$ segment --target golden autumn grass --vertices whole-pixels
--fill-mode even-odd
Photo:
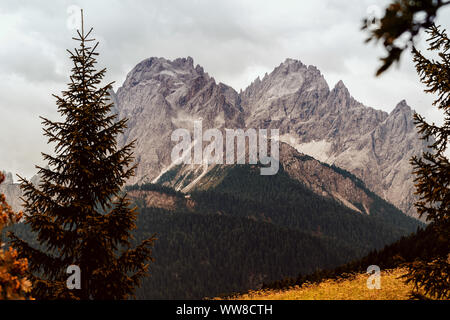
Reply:
[[[305,284],[300,287],[296,286],[289,289],[281,290],[270,290],[250,291],[245,294],[231,297],[232,300],[407,300],[411,298],[410,294],[413,288],[412,284],[406,284],[400,277],[406,273],[406,269],[400,269],[387,270],[381,272],[381,289],[368,289],[367,284],[368,274],[358,274],[345,279],[328,279],[316,284]]]

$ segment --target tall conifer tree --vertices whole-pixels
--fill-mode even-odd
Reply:
[[[416,178],[416,192],[419,196],[419,201],[415,204],[419,214],[426,217],[437,236],[437,242],[429,244],[429,250],[433,258],[428,261],[416,261],[410,265],[407,280],[415,285],[415,289],[423,292],[426,296],[446,299],[450,298],[450,163],[445,153],[450,135],[450,40],[445,31],[433,25],[427,32],[429,36],[429,50],[438,53],[439,60],[430,60],[415,48],[413,49],[415,66],[422,82],[427,86],[426,92],[434,94],[438,97],[433,104],[443,111],[444,115],[443,125],[430,124],[421,116],[415,113],[415,122],[423,139],[431,141],[429,150],[423,153],[421,158],[415,157],[411,160]]]
[[[44,131],[50,143],[55,143],[55,155],[43,154],[44,160],[48,162],[47,168],[37,166],[41,180],[37,187],[25,179],[21,179],[25,206],[26,222],[37,235],[40,247],[36,248],[11,233],[12,243],[23,256],[29,259],[33,285],[33,297],[43,299],[125,299],[131,296],[148,270],[154,237],[147,239],[135,247],[131,248],[132,230],[136,227],[137,211],[130,208],[130,203],[122,189],[127,179],[134,174],[132,151],[133,142],[119,149],[116,138],[126,127],[126,119],[118,120],[116,115],[111,114],[112,103],[108,99],[112,83],[100,86],[107,69],[95,70],[98,43],[90,46],[95,39],[90,38],[92,28],[86,34],[83,25],[83,12],[81,28],[73,39],[79,42],[79,47],[69,52],[73,65],[68,91],[62,91],[62,97],[56,96],[58,113],[63,117],[63,122],[56,122],[43,118]],[[71,265],[77,265],[81,271],[81,289],[68,289],[66,281],[69,276],[66,269]]]

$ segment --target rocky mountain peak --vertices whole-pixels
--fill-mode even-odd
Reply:
[[[299,60],[294,59],[290,58],[286,58],[285,61],[280,64],[278,68],[275,68],[275,70],[279,69],[284,71],[285,72],[293,71],[297,71],[297,70],[306,68],[308,67]]]
[[[394,132],[397,136],[402,137],[406,135],[410,135],[417,136],[417,131],[413,119],[413,114],[414,112],[404,99],[400,102],[399,102],[389,115],[385,121],[384,126],[388,127],[390,132]]]
[[[400,113],[411,113],[412,111],[411,107],[407,104],[406,100],[401,100],[396,106],[391,113],[391,115],[397,114]]]
[[[330,101],[332,106],[336,108],[343,108],[341,107],[349,108],[356,105],[360,105],[352,98],[348,89],[342,80],[340,80],[331,91],[330,93],[329,100]]]
[[[143,85],[154,82],[163,82],[167,83],[174,82],[181,82],[186,83],[198,77],[203,77],[209,80],[209,76],[205,74],[202,67],[198,65],[195,68],[192,57],[182,58],[178,58],[172,61],[164,58],[152,57],[142,61],[135,66],[128,75],[122,87],[129,88],[141,84]]]
[[[334,88],[333,87],[333,91],[341,91],[347,93],[345,94],[349,94],[348,88],[347,88],[342,80],[339,80],[336,84]]]
[[[204,71],[200,65],[194,66],[194,60],[190,57],[171,60],[153,57],[145,60],[136,65],[128,75],[124,83],[112,97],[119,117],[130,119],[129,124],[121,139],[121,143],[125,144],[131,139],[137,139],[136,150],[136,159],[139,164],[135,180],[129,181],[133,183],[139,181],[150,181],[171,163],[171,150],[174,144],[171,140],[171,133],[178,128],[193,130],[194,122],[202,119],[203,128],[243,127],[244,123],[238,92],[223,83],[218,83]]]
[[[265,75],[262,80],[258,77],[250,86],[245,89],[241,95],[243,108],[248,112],[256,114],[267,114],[267,111],[277,118],[279,112],[283,113],[286,110],[268,110],[268,108],[278,108],[278,106],[274,106],[274,102],[283,97],[290,97],[294,99],[300,95],[308,96],[312,99],[317,99],[316,94],[322,98],[329,94],[329,88],[327,82],[319,70],[314,66],[307,66],[298,60],[288,58],[270,73]],[[250,106],[253,110],[248,109]]]
[[[304,64],[299,60],[288,58],[277,67],[268,75],[266,74],[268,78],[272,78],[282,76],[292,76],[290,77],[292,80],[296,79],[300,80],[299,83],[306,79],[307,77],[310,81],[314,78],[319,78],[320,80],[323,76],[318,68],[312,65],[308,66]]]
[[[315,78],[321,79],[323,77],[319,69],[312,65],[308,66],[304,64],[299,60],[288,58],[277,67],[269,74],[266,73],[262,81],[274,81],[274,80],[287,77],[292,82],[297,82],[298,85],[300,85],[306,80],[304,79],[312,80]]]

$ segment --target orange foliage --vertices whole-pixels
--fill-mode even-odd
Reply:
[[[19,300],[26,299],[31,289],[31,282],[25,277],[28,267],[28,263],[27,259],[18,259],[18,252],[14,249],[10,247],[6,251],[3,247],[4,245],[0,240],[0,300],[11,300],[9,299]],[[0,193],[0,234],[3,228],[19,221],[22,217],[22,212],[15,213],[7,203],[4,195]],[[4,176],[0,171],[0,184],[5,180]]]

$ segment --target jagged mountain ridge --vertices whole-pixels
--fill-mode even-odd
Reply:
[[[121,142],[125,143],[137,139],[135,154],[138,165],[137,174],[131,183],[152,181],[171,165],[170,153],[174,144],[169,137],[176,128],[192,129],[193,120],[203,119],[203,128],[280,128],[281,139],[303,153],[311,155],[321,161],[346,169],[362,180],[372,190],[410,215],[415,215],[412,174],[409,159],[414,154],[420,154],[426,144],[418,138],[412,119],[413,110],[402,100],[391,113],[367,107],[354,99],[341,80],[331,91],[321,72],[315,66],[307,66],[297,60],[287,59],[262,79],[258,78],[239,94],[229,86],[215,81],[198,65],[194,66],[192,57],[171,60],[161,58],[149,58],[138,64],[128,75],[123,85],[112,96],[119,117],[129,117],[129,127],[124,134]]]
[[[128,128],[122,137],[122,144],[137,139],[135,151],[136,160],[139,164],[135,179],[129,183],[149,181],[153,179],[170,164],[171,141],[170,137],[172,132],[177,128],[191,128],[193,120],[203,119],[203,128],[223,128],[244,127],[245,123],[238,93],[230,87],[223,84],[217,84],[198,64],[195,68],[191,57],[171,61],[161,58],[149,58],[138,64],[128,75],[123,85],[118,89],[117,93],[112,93],[112,98],[119,116],[129,118]]]
[[[348,170],[364,181],[369,188],[410,215],[415,215],[412,170],[408,160],[414,155],[420,155],[427,145],[418,137],[413,121],[413,112],[404,99],[389,113],[364,106],[352,97],[342,81],[339,81],[333,89],[329,90],[323,75],[315,67],[307,66],[296,60],[288,59],[267,76],[252,83],[241,95],[243,108],[248,112],[246,123],[247,127],[280,128],[282,140],[289,143],[300,151],[310,155],[322,161]],[[292,81],[298,84],[298,90],[288,90],[277,95],[273,93],[280,92],[279,83],[283,83],[288,74]]]

